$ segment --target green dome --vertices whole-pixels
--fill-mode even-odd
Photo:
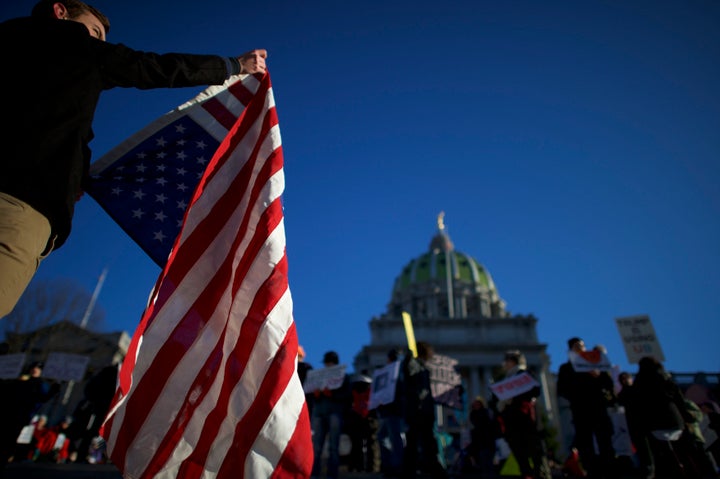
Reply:
[[[446,231],[442,212],[438,219],[438,233],[431,239],[429,251],[411,260],[401,271],[394,283],[391,300],[388,306],[388,316],[397,317],[403,311],[409,311],[414,318],[489,318],[508,317],[504,302],[500,297],[490,274],[475,258],[456,250]]]
[[[464,253],[453,250],[446,252],[438,249],[434,249],[410,261],[402,270],[395,282],[393,292],[399,292],[405,289],[412,288],[418,284],[434,282],[441,286],[446,283],[448,274],[447,263],[450,263],[450,272],[454,280],[473,286],[476,291],[496,291],[495,285],[488,271],[474,258]]]

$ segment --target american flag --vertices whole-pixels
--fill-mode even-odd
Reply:
[[[93,165],[91,194],[163,268],[150,301],[133,338],[119,376],[119,385],[103,431],[112,460],[127,478],[309,477],[313,459],[310,427],[302,389],[296,370],[297,340],[288,285],[283,214],[280,197],[284,189],[283,159],[276,111],[268,74],[260,78],[246,75],[242,80],[211,88],[142,130]]]

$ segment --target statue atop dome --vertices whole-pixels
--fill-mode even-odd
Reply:
[[[444,222],[444,218],[445,214],[443,210],[438,214],[437,219],[438,232],[431,241],[430,248],[431,251],[454,251],[454,246],[448,235],[446,230],[446,226]]]

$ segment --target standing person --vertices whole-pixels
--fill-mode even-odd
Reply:
[[[638,371],[633,386],[633,399],[634,405],[631,410],[632,420],[638,424],[642,433],[648,438],[654,461],[655,478],[680,478],[687,477],[684,465],[689,460],[680,440],[687,423],[693,423],[693,417],[687,409],[684,397],[680,389],[665,371],[661,363],[652,357],[642,357],[638,364]]]
[[[343,418],[350,405],[351,397],[350,383],[346,374],[339,388],[331,390],[327,388],[314,391],[314,402],[312,418],[314,461],[311,477],[320,478],[322,470],[322,454],[326,437],[328,442],[327,479],[337,479],[340,459],[339,452],[339,444],[342,428]],[[329,351],[324,354],[323,365],[327,368],[339,365],[339,355],[334,351]]]
[[[427,343],[421,341],[416,344],[418,357],[414,358],[411,354],[407,354],[403,366],[405,385],[406,422],[407,424],[405,453],[403,459],[403,478],[416,478],[419,461],[419,450],[421,450],[427,471],[436,479],[448,477],[447,472],[440,462],[438,456],[438,444],[435,438],[434,430],[435,426],[435,404],[432,394],[430,378],[430,373],[427,367],[427,362],[433,357],[433,348]]]
[[[105,42],[110,22],[100,11],[78,0],[42,0],[33,7],[31,16],[9,20],[0,24],[0,62],[12,66],[13,73],[0,76],[0,91],[10,92],[3,101],[3,113],[13,120],[6,122],[0,132],[3,153],[0,157],[0,319],[12,310],[38,268],[41,260],[64,243],[70,233],[73,212],[87,178],[91,153],[88,145],[94,135],[91,126],[94,113],[101,92],[116,87],[133,87],[143,89],[221,84],[233,74],[266,72],[266,50],[254,50],[237,58],[206,55],[174,54],[161,55],[133,50],[123,45]]]
[[[74,413],[75,419],[71,433],[77,441],[76,448],[74,446],[72,452],[76,452],[76,462],[83,463],[88,462],[88,456],[93,440],[98,436],[102,424],[108,412],[117,387],[118,369],[119,364],[115,364],[103,368],[89,380],[84,389],[84,399],[76,408]]]
[[[379,452],[377,442],[377,422],[375,411],[369,411],[370,391],[373,380],[364,373],[354,375],[351,381],[352,402],[346,418],[347,422],[346,430],[351,442],[351,449],[348,467],[349,471],[368,472],[377,472],[379,459]]]
[[[392,402],[378,406],[376,410],[379,420],[378,440],[381,457],[381,470],[385,477],[399,477],[401,472],[404,446],[401,434],[404,428],[403,412],[403,394],[404,386],[402,370],[400,370],[395,385],[394,398]],[[391,349],[387,354],[387,364],[395,363],[398,359],[398,353],[397,349]]]
[[[536,401],[541,391],[539,386],[535,386],[531,390],[497,403],[497,407],[505,427],[505,438],[518,464],[521,474],[524,478],[549,479],[550,473],[539,430],[536,406]],[[528,372],[526,358],[519,350],[511,350],[506,352],[503,363],[504,379]]]
[[[500,436],[498,420],[487,406],[483,397],[477,396],[471,405],[471,410],[469,414],[469,420],[472,425],[471,436],[471,442],[468,448],[468,451],[481,477],[484,479],[494,478],[496,474],[494,459],[496,451],[496,441]]]
[[[648,441],[636,419],[639,415],[634,410],[636,403],[634,396],[633,378],[631,374],[627,372],[621,372],[618,377],[621,388],[617,395],[618,403],[625,409],[625,413],[630,439],[634,447],[637,460],[640,477],[645,479],[653,476],[653,464],[652,455]]]
[[[583,466],[587,470],[589,478],[611,478],[615,456],[612,441],[613,428],[607,409],[609,404],[607,393],[613,391],[612,379],[608,374],[597,371],[587,372],[577,372],[569,360],[559,368],[557,384],[557,395],[563,397],[569,401],[575,432],[574,445],[577,449]],[[576,336],[568,340],[569,351],[579,353],[585,352],[585,342]],[[596,442],[599,454],[594,451]]]

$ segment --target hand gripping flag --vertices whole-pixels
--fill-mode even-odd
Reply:
[[[164,267],[122,365],[117,392],[102,431],[111,458],[126,478],[221,478],[308,477],[313,462],[310,427],[302,389],[296,370],[297,340],[288,285],[284,225],[280,198],[284,188],[283,163],[278,121],[268,74],[260,79],[250,76],[211,88],[142,130],[93,165],[90,193],[153,258]],[[180,228],[169,210],[179,210]]]

